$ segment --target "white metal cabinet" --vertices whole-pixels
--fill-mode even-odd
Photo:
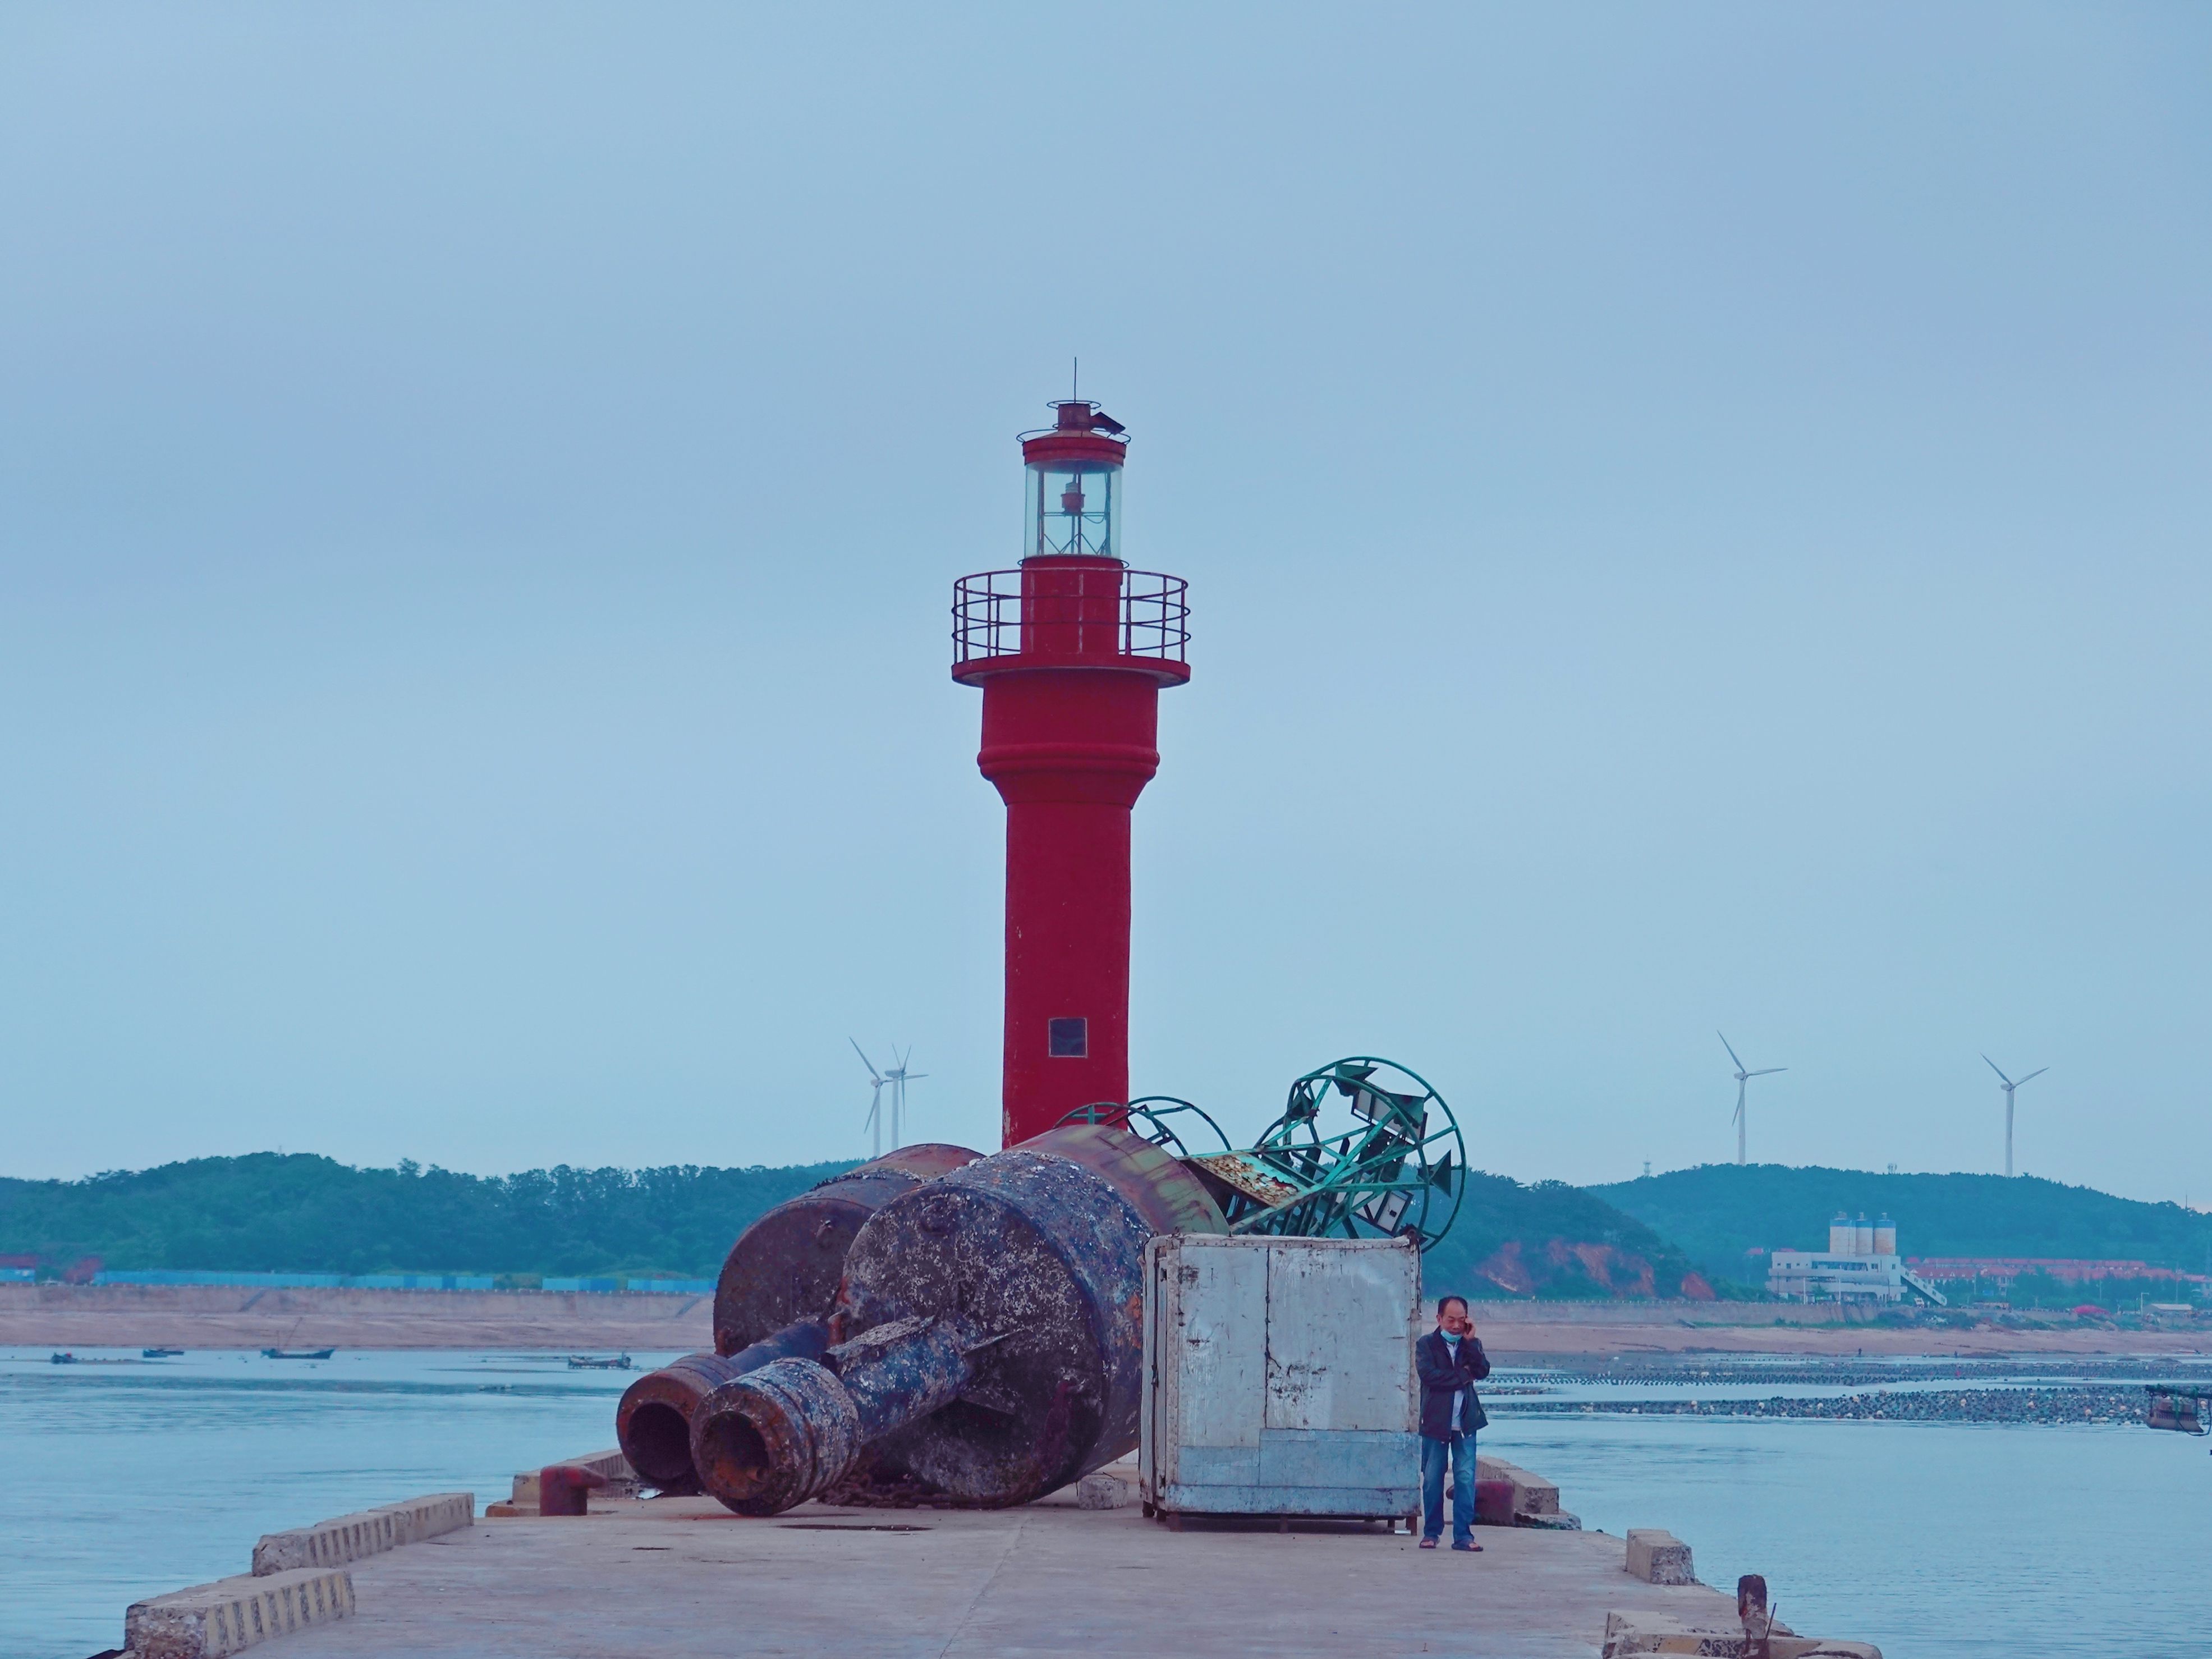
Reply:
[[[1413,1348],[1419,1332],[1419,1258],[1412,1241],[1161,1235],[1146,1247],[1146,1395],[1140,1424],[1139,1485],[1149,1513],[1397,1517],[1419,1509],[1418,1391]]]

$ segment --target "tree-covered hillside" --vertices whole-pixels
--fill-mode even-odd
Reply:
[[[1589,1191],[1554,1181],[1525,1185],[1504,1176],[1473,1170],[1463,1174],[1464,1203],[1450,1233],[1424,1259],[1424,1286],[1431,1297],[1451,1290],[1472,1296],[1522,1295],[1548,1298],[1711,1297],[1716,1289],[1675,1244]]]
[[[2013,1256],[2135,1260],[2200,1273],[2212,1269],[2212,1217],[2171,1203],[2152,1204],[2029,1176],[1877,1173],[1815,1167],[1715,1164],[1591,1188],[1589,1191],[1676,1242],[1703,1267],[1741,1279],[1763,1279],[1765,1250],[1826,1248],[1829,1221],[1836,1212],[1887,1214],[1897,1222],[1900,1254],[1911,1256]]]
[[[96,1255],[110,1267],[365,1273],[423,1271],[572,1275],[665,1273],[712,1278],[738,1232],[770,1206],[851,1166],[849,1162],[769,1169],[673,1167],[642,1170],[553,1169],[499,1177],[478,1177],[404,1164],[397,1169],[356,1169],[319,1156],[265,1154],[193,1160],[137,1172],[112,1172],[71,1182],[0,1179],[0,1254],[37,1254],[58,1263]]]
[[[58,1267],[94,1255],[112,1268],[581,1274],[670,1273],[688,1277],[712,1277],[737,1233],[769,1206],[850,1166],[842,1163],[775,1169],[669,1168],[636,1171],[560,1168],[487,1178],[404,1164],[395,1170],[355,1169],[321,1157],[266,1153],[105,1174],[75,1182],[0,1180],[0,1255],[37,1254]],[[1528,1185],[1477,1171],[1464,1176],[1466,1200],[1455,1230],[1423,1265],[1430,1291],[1573,1297],[1710,1294],[1681,1249],[1589,1193],[1553,1181]]]

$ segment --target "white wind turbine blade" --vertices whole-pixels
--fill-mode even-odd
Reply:
[[[860,1050],[856,1040],[848,1037],[848,1041],[853,1046],[857,1055],[861,1059],[872,1079],[875,1080],[880,1085],[882,1078],[863,1051]]]
[[[2046,1066],[2041,1067],[2023,1076],[2014,1085],[2016,1087],[2042,1074],[2050,1068]]]
[[[1723,1034],[1717,1030],[1717,1036],[1720,1038],[1732,1061],[1740,1072],[1743,1070],[1741,1062]]]
[[[2008,1087],[2018,1086],[1984,1053],[1981,1056],[2001,1079]]]
[[[1789,1067],[1772,1067],[1747,1072],[1744,1074],[1747,1078],[1773,1074],[1787,1071]]]

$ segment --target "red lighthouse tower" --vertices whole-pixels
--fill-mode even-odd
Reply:
[[[1188,680],[1185,583],[1180,578],[1128,569],[1121,556],[1121,476],[1127,442],[1123,428],[1088,400],[1059,402],[1054,428],[1023,436],[1028,503],[1024,551],[1020,568],[963,577],[956,586],[953,678],[983,690],[981,769],[1007,805],[1003,1138],[1008,1146],[1050,1128],[1073,1108],[1127,1099],[1131,810],[1158,768],[1157,708],[1159,689]]]

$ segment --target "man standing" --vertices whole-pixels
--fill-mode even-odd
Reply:
[[[1421,1418],[1424,1529],[1420,1548],[1436,1548],[1443,1528],[1443,1490],[1448,1457],[1453,1480],[1453,1549],[1477,1553],[1483,1547],[1472,1540],[1477,1432],[1487,1421],[1472,1384],[1489,1376],[1490,1366],[1463,1297],[1449,1294],[1438,1300],[1437,1329],[1416,1343],[1417,1370],[1422,1390]]]

